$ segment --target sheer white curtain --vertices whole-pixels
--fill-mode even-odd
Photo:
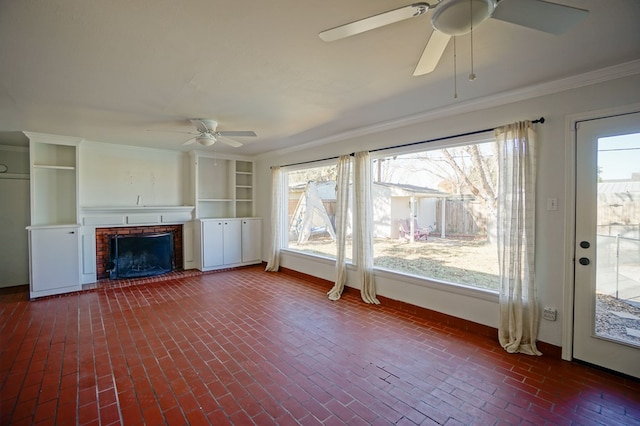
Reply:
[[[372,185],[371,176],[371,164],[369,152],[360,152],[355,154],[354,171],[354,214],[355,218],[354,223],[355,227],[354,232],[354,243],[356,247],[356,261],[358,272],[358,277],[361,290],[361,297],[367,303],[378,304],[380,303],[376,297],[375,285],[373,275],[373,242],[372,238],[373,230],[372,198],[371,189]]]
[[[265,269],[267,271],[275,272],[279,270],[280,252],[282,247],[284,211],[283,204],[283,197],[285,193],[283,188],[284,184],[283,174],[279,166],[274,166],[272,169],[272,185],[271,228],[271,245],[269,257],[267,265]]]
[[[541,355],[536,346],[538,323],[538,313],[534,274],[535,198],[536,165],[535,158],[535,134],[531,122],[521,122],[495,129],[499,153],[498,229],[497,235],[500,275],[500,314],[498,331],[500,344],[509,353],[522,353],[534,355]]]
[[[348,221],[349,195],[350,181],[351,159],[351,155],[344,155],[339,157],[337,168],[336,199],[336,216],[335,220],[336,226],[336,243],[337,247],[336,266],[336,278],[334,286],[328,293],[329,300],[338,300],[343,292],[347,274],[345,257],[346,253],[346,245]]]

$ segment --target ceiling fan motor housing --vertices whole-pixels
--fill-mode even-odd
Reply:
[[[491,16],[497,3],[497,0],[445,0],[436,7],[432,15],[432,24],[435,29],[447,35],[456,36],[465,34]]]

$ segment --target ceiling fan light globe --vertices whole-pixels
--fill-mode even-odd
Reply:
[[[487,19],[492,15],[496,5],[496,0],[445,0],[436,7],[432,15],[432,24],[435,29],[445,34],[453,36],[458,36],[470,32],[472,27],[475,27]]]
[[[213,145],[216,141],[215,137],[208,135],[201,135],[196,138],[196,140],[200,145],[205,146],[209,146]]]

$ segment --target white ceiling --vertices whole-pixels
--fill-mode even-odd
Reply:
[[[220,143],[206,149],[217,152],[252,155],[304,144],[344,132],[523,87],[640,59],[640,0],[560,0],[556,2],[591,11],[586,19],[560,37],[491,19],[474,29],[474,65],[477,80],[470,83],[470,35],[457,38],[458,99],[453,98],[453,50],[451,42],[435,72],[415,78],[411,74],[431,32],[429,14],[328,44],[318,38],[319,31],[408,4],[407,0],[331,0],[312,2],[285,0],[258,1],[206,0],[0,0],[0,144],[10,143],[15,132],[23,130],[80,137],[95,141],[182,150],[192,149],[181,144],[191,136],[173,131],[193,131],[188,118],[211,118],[220,122],[218,130],[255,130],[257,138],[237,138],[246,145],[236,150]]]

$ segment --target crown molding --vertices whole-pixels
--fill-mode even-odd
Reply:
[[[471,100],[384,122],[351,130],[308,142],[297,146],[274,151],[257,156],[258,159],[287,154],[327,144],[368,135],[433,120],[495,107],[574,89],[630,76],[640,74],[640,59],[556,80],[533,85],[522,88],[501,92],[493,95]]]
[[[51,144],[68,145],[73,145],[77,146],[81,144],[84,140],[83,138],[42,133],[23,131],[22,133],[28,138],[30,142],[47,143]]]

